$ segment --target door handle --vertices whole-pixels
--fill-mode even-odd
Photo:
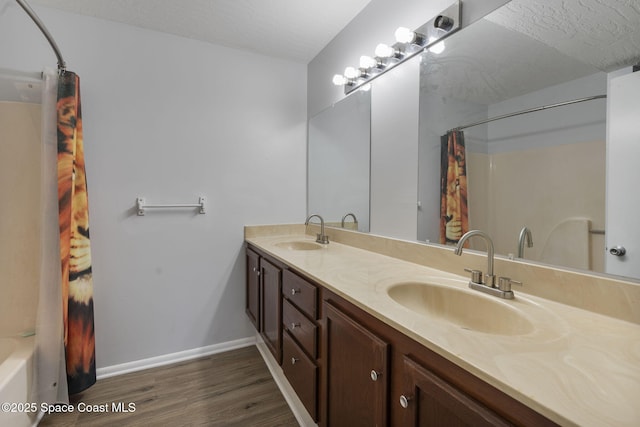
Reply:
[[[609,253],[612,255],[620,257],[625,255],[626,254],[626,250],[623,246],[619,246],[619,245],[609,249]]]

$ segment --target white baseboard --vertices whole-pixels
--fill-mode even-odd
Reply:
[[[301,427],[317,427],[317,425],[313,420],[300,400],[292,387],[284,375],[282,370],[275,359],[270,352],[259,333],[256,333],[256,346],[263,358],[277,385],[282,393],[294,416]]]
[[[97,380],[124,374],[175,363],[223,352],[254,345],[256,344],[256,337],[250,337],[241,339],[183,351],[139,360],[111,366],[96,369]]]

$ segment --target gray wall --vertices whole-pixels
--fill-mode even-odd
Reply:
[[[97,364],[99,368],[250,337],[253,331],[244,312],[244,281],[243,228],[244,224],[302,222],[305,214],[306,112],[306,76],[304,65],[96,19],[40,8],[35,8],[61,47],[69,68],[80,75],[81,80],[87,173],[89,190],[95,300]],[[35,26],[13,1],[0,3],[0,68],[39,71],[44,65],[55,66],[55,56]],[[208,197],[208,214],[199,216],[192,211],[150,212],[144,217],[135,216],[135,197],[144,196],[151,202],[192,203],[201,195]]]
[[[305,214],[306,123],[305,104],[311,116],[342,98],[342,90],[331,84],[332,75],[357,62],[360,55],[371,52],[378,42],[393,42],[393,31],[399,26],[417,27],[450,4],[450,0],[410,1],[373,0],[306,68],[301,64],[276,59],[96,19],[35,7],[59,44],[70,69],[81,76],[85,142],[94,266],[97,362],[98,368],[231,341],[253,334],[244,312],[244,260],[242,254],[242,226],[248,223],[301,222]],[[55,67],[55,58],[44,38],[13,1],[0,2],[0,68],[39,71],[44,65]],[[201,194],[209,199],[209,212],[204,216],[181,212],[136,217],[133,207],[136,196],[159,202],[191,202]],[[502,0],[466,0],[464,17],[478,17],[506,2]]]

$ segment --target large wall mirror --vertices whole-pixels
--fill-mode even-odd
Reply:
[[[310,214],[321,214],[328,226],[338,226],[365,232],[369,231],[370,150],[371,104],[369,91],[358,90],[310,119],[308,125],[308,192],[307,209]]]
[[[631,67],[640,61],[640,6],[623,0],[591,3],[575,0],[550,3],[542,0],[513,0],[504,6],[448,38],[442,53],[426,52],[421,58],[419,104],[405,107],[419,110],[418,179],[415,212],[417,227],[416,240],[437,245],[441,240],[441,140],[451,130],[461,127],[466,147],[464,159],[467,174],[469,227],[487,231],[493,238],[497,254],[558,266],[640,278],[640,233],[635,214],[640,207],[640,197],[634,187],[640,180],[628,159],[640,159],[640,137],[635,125],[623,125],[622,138],[636,143],[617,144],[614,137],[624,117],[640,117],[640,73],[631,73]],[[531,232],[533,246],[519,236],[525,227]],[[552,108],[545,107],[586,98],[586,100]],[[617,246],[627,249],[623,257],[614,251]],[[621,198],[626,205],[612,206]],[[471,242],[483,250],[483,242]],[[528,114],[511,114],[536,109]]]
[[[497,254],[578,269],[640,277],[640,272],[627,267],[640,262],[629,249],[638,246],[640,235],[632,230],[636,221],[629,215],[622,225],[607,221],[607,213],[626,209],[613,204],[611,191],[623,191],[640,206],[631,182],[640,182],[640,175],[634,177],[624,170],[623,188],[605,190],[621,166],[611,162],[611,150],[617,149],[617,142],[607,137],[607,112],[612,115],[610,85],[620,74],[631,73],[629,66],[640,61],[640,8],[623,1],[602,2],[588,6],[576,0],[559,1],[556,6],[537,0],[514,0],[447,40],[443,53],[425,52],[421,60],[419,198],[422,208],[418,213],[418,240],[442,243],[450,233],[455,235],[460,226],[455,221],[445,230],[441,220],[441,149],[444,135],[459,128],[466,147],[462,161],[466,167],[468,228],[485,230],[492,236]],[[623,245],[628,253],[622,258],[614,249]],[[638,156],[637,148],[623,156]],[[623,234],[617,231],[618,226],[627,229]],[[608,233],[619,234],[613,240]],[[630,78],[640,83],[640,76]]]

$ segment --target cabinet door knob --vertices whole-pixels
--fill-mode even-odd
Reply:
[[[300,327],[300,323],[291,323],[291,330],[295,329],[296,327]]]
[[[294,357],[292,357],[291,360],[291,364],[294,365],[295,365],[297,361],[298,361],[300,360]]]
[[[375,370],[371,370],[370,375],[371,380],[373,381],[377,381],[382,374],[382,372],[378,372]]]
[[[301,292],[300,289],[298,289],[292,288],[291,291],[291,295],[296,295],[296,294]]]
[[[408,397],[404,395],[401,395],[399,399],[400,404],[402,408],[406,409],[408,408],[411,397]]]

